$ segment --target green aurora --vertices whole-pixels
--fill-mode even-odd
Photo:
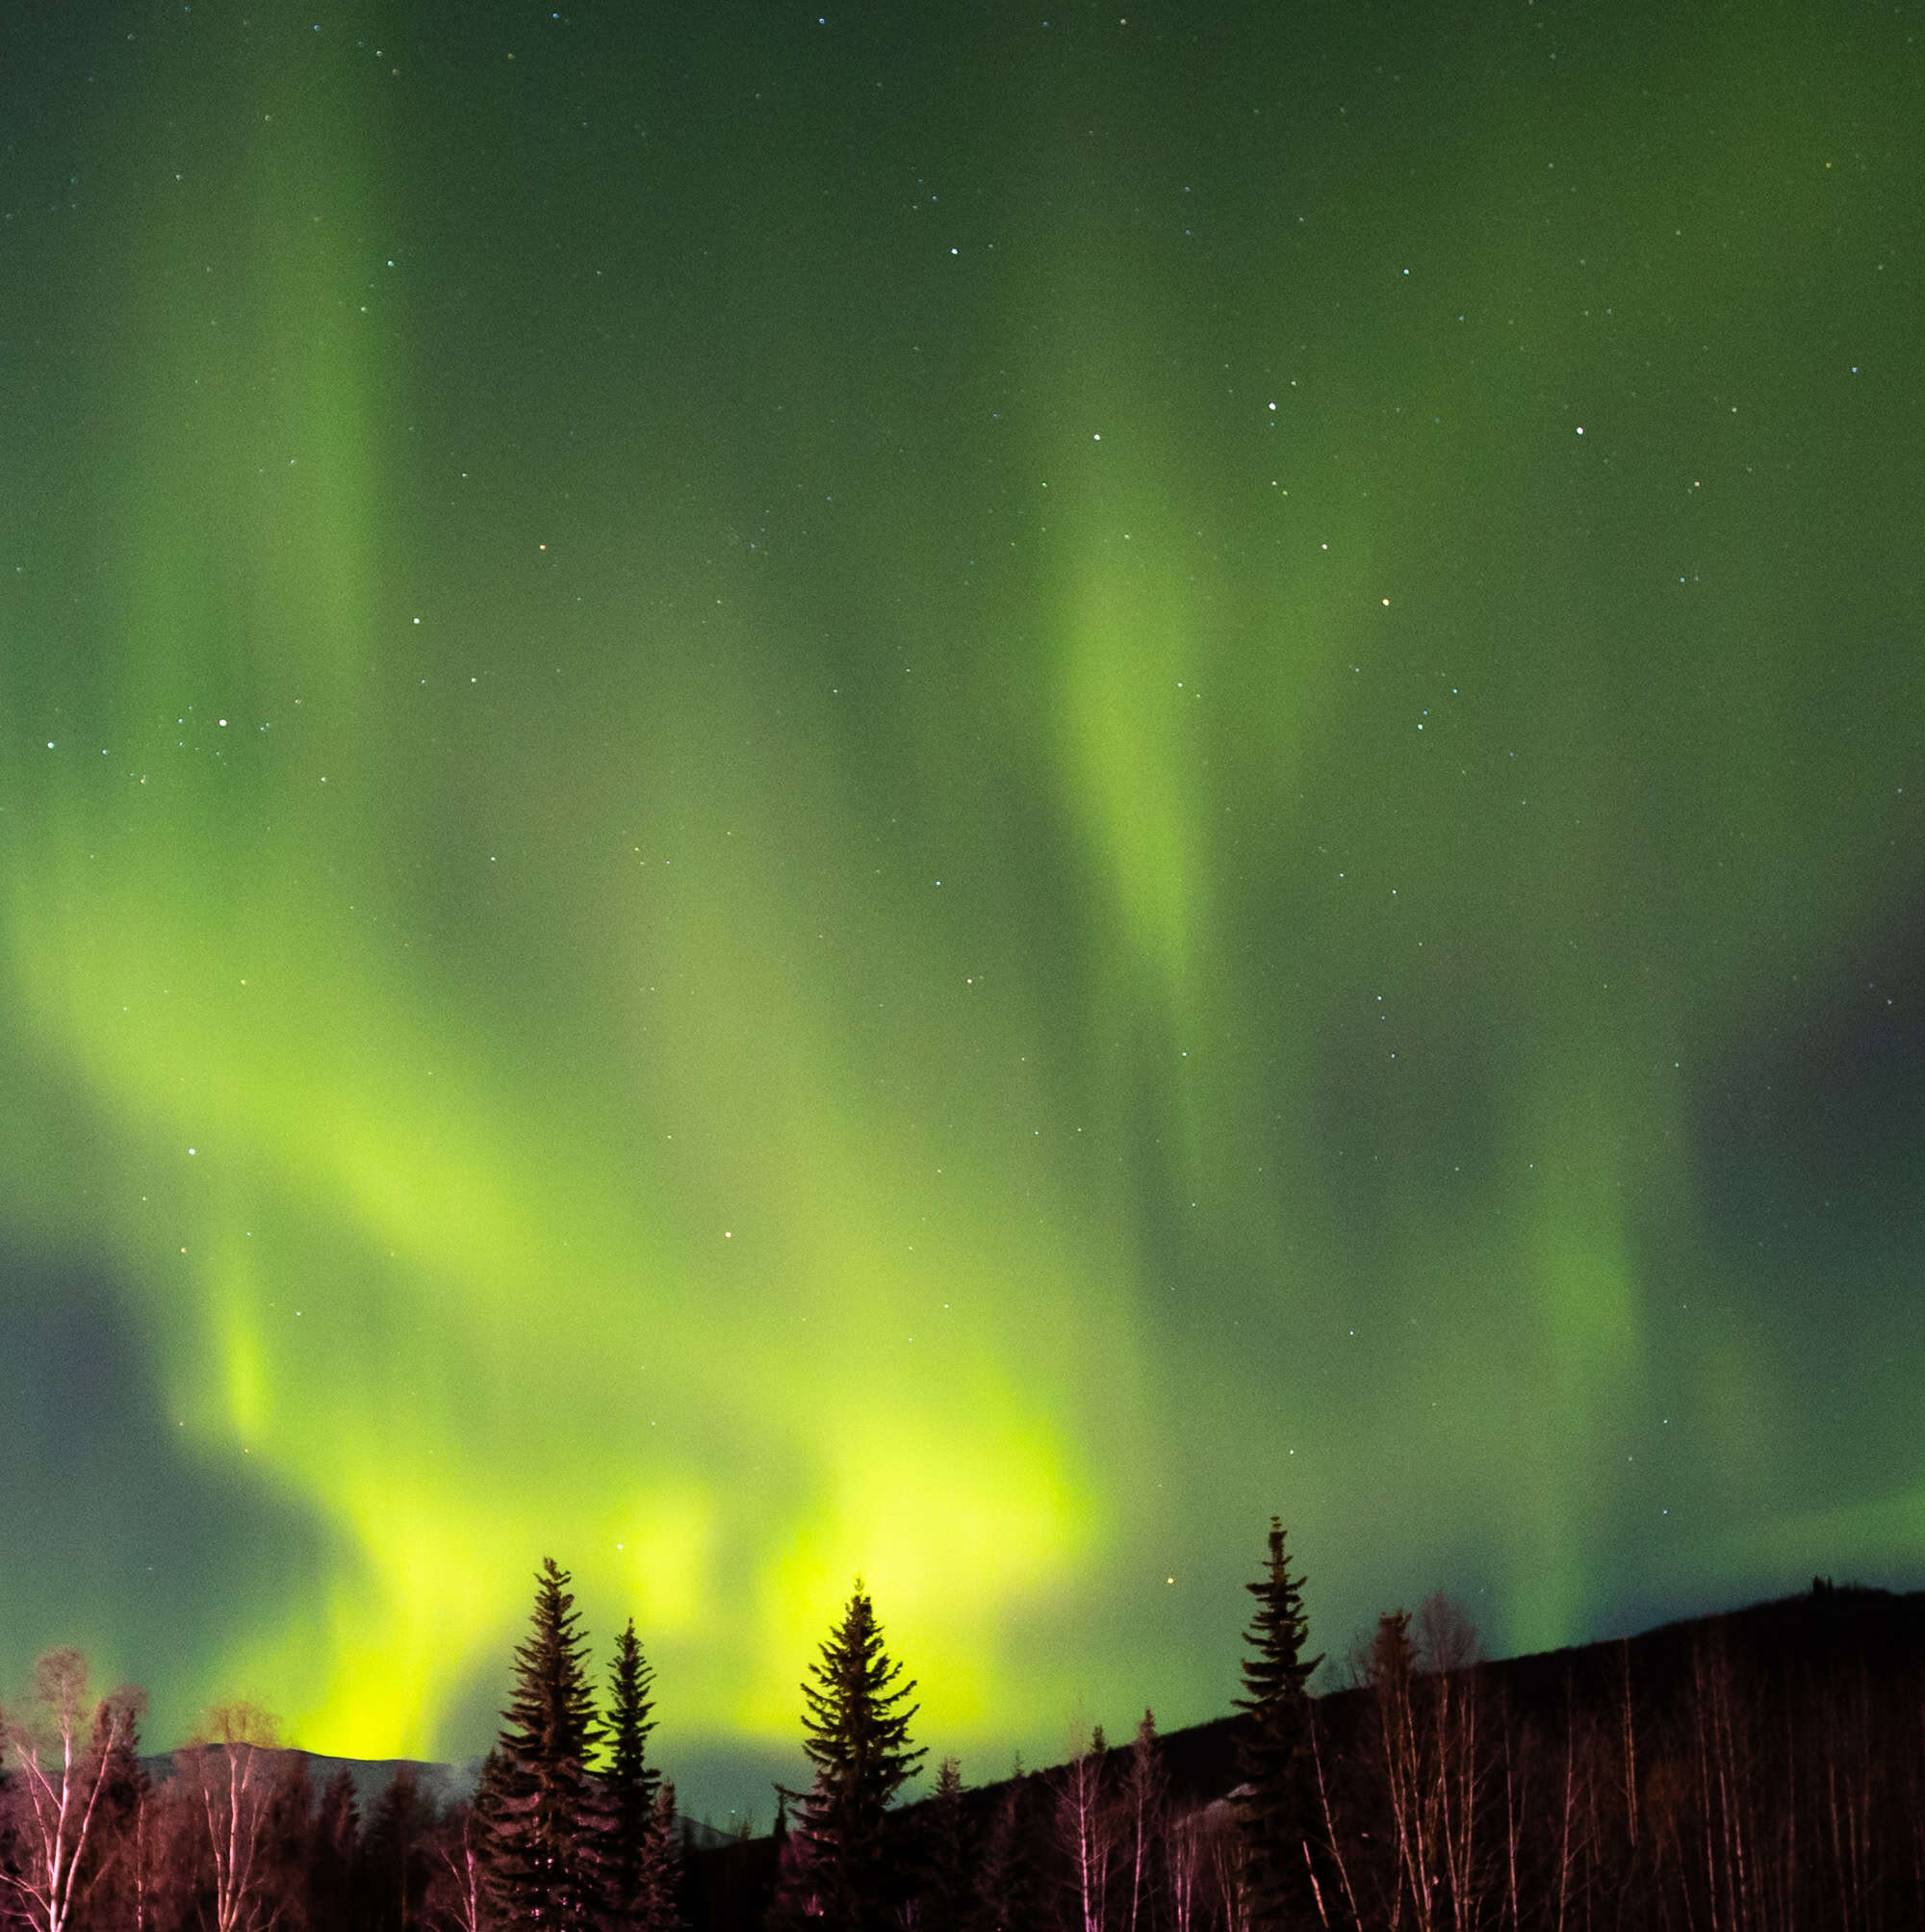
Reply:
[[[795,1751],[802,1667],[858,1570],[922,1688],[921,1738],[982,1778],[1091,1720],[1190,1722],[1224,1709],[1264,1521],[1285,1515],[1321,1647],[1441,1584],[1463,1595],[1495,1650],[1544,1646],[1843,1575],[1925,1584],[1925,659],[1921,58],[1916,9],[1530,5],[896,9],[120,4],[0,28],[0,1327],[13,1429],[0,1617],[5,1682],[57,1639],[148,1686],[160,1742],[216,1697],[251,1693],[319,1751],[463,1755],[486,1744],[540,1556],[572,1565],[601,1643],[631,1612],[656,1663],[670,1768]]]

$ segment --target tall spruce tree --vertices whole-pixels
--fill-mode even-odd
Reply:
[[[846,1609],[809,1670],[814,1682],[803,1684],[805,1751],[814,1767],[814,1782],[808,1793],[792,1793],[800,1807],[792,1831],[791,1848],[798,1854],[789,1892],[798,1884],[808,1892],[807,1903],[788,1895],[778,1909],[797,1910],[821,1920],[826,1932],[876,1932],[895,1922],[897,1878],[885,1844],[885,1816],[893,1797],[926,1754],[909,1745],[909,1724],[919,1707],[901,1708],[916,1687],[900,1681],[902,1666],[887,1657],[872,1604],[859,1577]]]
[[[1322,1660],[1303,1657],[1308,1629],[1301,1603],[1301,1580],[1291,1575],[1281,1519],[1272,1516],[1263,1575],[1246,1586],[1258,1605],[1245,1638],[1248,1650],[1241,1665],[1245,1694],[1233,1702],[1252,1719],[1239,1747],[1238,1824],[1246,1849],[1247,1904],[1253,1932],[1270,1932],[1299,1923],[1313,1903],[1306,1854],[1308,1730],[1310,1715],[1307,1681]]]
[[[490,1890],[506,1923],[560,1932],[590,1932],[601,1905],[598,1808],[588,1766],[601,1739],[568,1576],[550,1558],[538,1573],[528,1638],[516,1649],[517,1687],[499,1739],[500,1778],[488,1795]]]
[[[654,1727],[651,1690],[654,1673],[644,1657],[631,1618],[618,1638],[610,1677],[607,1728],[608,1763],[602,1779],[606,1826],[604,1864],[607,1913],[612,1925],[621,1928],[647,1923],[641,1890],[659,1774],[646,1764],[646,1742]]]

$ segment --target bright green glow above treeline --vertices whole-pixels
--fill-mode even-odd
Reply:
[[[1274,8],[980,20],[953,39],[898,10],[633,22],[628,9],[320,12],[126,6],[9,31],[0,471],[0,1320],[18,1413],[0,1643],[9,1669],[59,1637],[150,1686],[161,1741],[217,1694],[252,1693],[316,1749],[371,1755],[479,1748],[542,1554],[570,1563],[598,1630],[634,1614],[657,1666],[670,1755],[793,1739],[802,1667],[858,1570],[921,1686],[927,1740],[992,1768],[1085,1721],[1220,1711],[1268,1513],[1289,1521],[1320,1645],[1444,1583],[1502,1648],[1540,1645],[1830,1573],[1925,1582],[1925,637],[1920,629],[1920,54],[1900,14],[1687,21],[1540,3],[1446,25],[1414,0],[1347,30]]]

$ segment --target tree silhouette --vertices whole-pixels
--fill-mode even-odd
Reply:
[[[602,1778],[607,1827],[604,1861],[607,1900],[611,1922],[618,1927],[646,1922],[640,1893],[659,1774],[646,1763],[646,1741],[654,1727],[650,1691],[654,1674],[644,1657],[631,1618],[619,1637],[611,1669],[607,1732],[610,1761]]]
[[[829,1932],[872,1932],[894,1921],[894,1879],[884,1840],[884,1817],[894,1795],[926,1753],[909,1746],[909,1724],[918,1707],[901,1708],[916,1687],[899,1683],[902,1665],[888,1660],[869,1598],[858,1578],[847,1607],[809,1670],[814,1682],[803,1684],[805,1750],[814,1768],[814,1780],[808,1793],[791,1793],[800,1806],[792,1830],[793,1864],[781,1909],[820,1919]]]
[[[963,1801],[964,1790],[957,1758],[943,1759],[931,1800],[923,1809],[922,1881],[918,1925],[928,1932],[962,1932],[970,1896],[973,1860],[969,1821]]]
[[[1252,1719],[1239,1753],[1238,1821],[1246,1852],[1245,1873],[1250,1924],[1259,1932],[1288,1924],[1311,1905],[1304,1826],[1308,1814],[1304,1782],[1309,1724],[1307,1683],[1322,1657],[1303,1658],[1308,1627],[1301,1606],[1301,1584],[1290,1572],[1281,1519],[1272,1516],[1263,1574],[1246,1587],[1258,1603],[1245,1639],[1248,1647],[1242,1669],[1245,1694],[1233,1702]]]
[[[637,1932],[678,1932],[683,1922],[679,1903],[683,1867],[679,1841],[675,1786],[663,1779],[657,1785],[641,1842],[631,1921]]]
[[[517,1685],[499,1740],[500,1777],[487,1795],[491,1891],[507,1922],[556,1928],[556,1932],[583,1932],[594,1923],[600,1902],[594,1794],[590,1786],[589,1760],[601,1739],[568,1574],[548,1558],[539,1573],[528,1638],[516,1649]]]

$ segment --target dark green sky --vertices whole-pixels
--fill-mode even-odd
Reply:
[[[923,1739],[984,1778],[1087,1723],[1221,1711],[1267,1515],[1289,1522],[1320,1645],[1442,1584],[1462,1594],[1495,1650],[1547,1645],[1836,1576],[1925,1584],[1925,643],[1920,582],[1925,79],[1916,8],[1567,4],[1194,7],[195,5],[13,9],[0,34],[0,1335],[10,1429],[0,1663],[66,1638],[151,1688],[163,1743],[214,1696],[252,1693],[319,1750],[461,1753],[483,1744],[539,1557],[573,1565],[598,1632],[632,1612],[659,1667],[666,1754],[716,1804],[795,1736],[798,1677],[856,1570],[924,1690]]]

